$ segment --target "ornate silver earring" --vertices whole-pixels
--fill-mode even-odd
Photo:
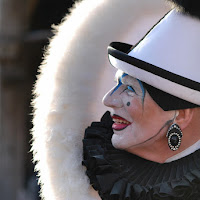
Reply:
[[[178,125],[174,123],[175,124],[172,124],[168,130],[166,137],[168,138],[168,145],[171,150],[175,151],[179,148],[181,144],[181,140],[182,136],[183,135],[181,130],[179,126]]]

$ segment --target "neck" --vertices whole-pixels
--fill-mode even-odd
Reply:
[[[143,146],[133,147],[126,150],[129,152],[139,156],[145,159],[160,163],[170,162],[174,160],[179,159],[192,153],[198,149],[200,149],[200,136],[196,137],[191,137],[191,134],[187,134],[184,131],[181,145],[178,150],[174,151],[171,150],[168,145],[166,136],[163,140],[161,137],[160,141],[155,141],[151,144],[150,144]],[[190,136],[189,138],[187,137]]]
[[[199,140],[191,146],[186,149],[183,151],[177,154],[176,155],[169,158],[165,161],[166,163],[171,162],[175,160],[177,160],[190,154],[194,152],[199,149],[200,149],[200,140]]]

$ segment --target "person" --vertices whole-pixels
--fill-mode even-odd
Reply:
[[[82,1],[74,1],[73,5],[69,13],[63,19],[59,25],[53,26],[53,30],[54,36],[50,39],[49,44],[44,53],[43,61],[39,67],[37,79],[33,89],[33,98],[32,102],[33,110],[33,129],[31,130],[32,138],[31,143],[35,168],[40,186],[40,198],[47,200],[61,200],[65,199],[76,200],[96,200],[100,198],[98,194],[91,186],[88,178],[85,173],[85,168],[82,164],[82,142],[85,128],[93,121],[98,120],[107,109],[101,102],[101,98],[106,91],[109,84],[113,86],[113,81],[110,75],[115,69],[108,68],[109,63],[105,56],[108,45],[112,40],[135,41],[138,34],[147,30],[148,25],[168,11],[169,7],[165,5],[163,1],[155,0],[126,0],[125,2],[120,0],[84,0]],[[148,17],[148,21],[144,23],[144,13]],[[137,33],[132,35],[131,32],[137,29]]]
[[[130,200],[171,199],[181,200],[192,199],[196,200],[200,199],[200,121],[200,72],[199,67],[200,59],[199,55],[200,47],[199,33],[200,35],[200,13],[198,9],[198,5],[193,1],[183,1],[175,0],[176,6],[161,19],[135,46],[118,42],[111,43],[108,48],[108,55],[110,63],[117,69],[116,77],[117,85],[106,94],[103,99],[103,103],[107,106],[112,108],[112,113],[106,112],[100,122],[94,122],[86,129],[83,141],[84,151],[83,165],[87,168],[86,172],[94,189],[98,191],[101,198],[107,200]]]

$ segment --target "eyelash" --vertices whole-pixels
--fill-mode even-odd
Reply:
[[[132,86],[127,86],[127,90],[129,90],[135,93],[136,93]]]
[[[127,94],[129,92],[137,94],[133,88],[132,86],[127,85],[125,89],[124,88],[123,92],[126,91],[127,91]]]

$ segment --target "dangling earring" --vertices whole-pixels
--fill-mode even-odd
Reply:
[[[179,148],[181,144],[181,140],[182,136],[183,135],[181,130],[179,126],[178,125],[174,123],[175,124],[172,124],[168,130],[166,137],[168,138],[168,145],[171,150],[175,151]]]

